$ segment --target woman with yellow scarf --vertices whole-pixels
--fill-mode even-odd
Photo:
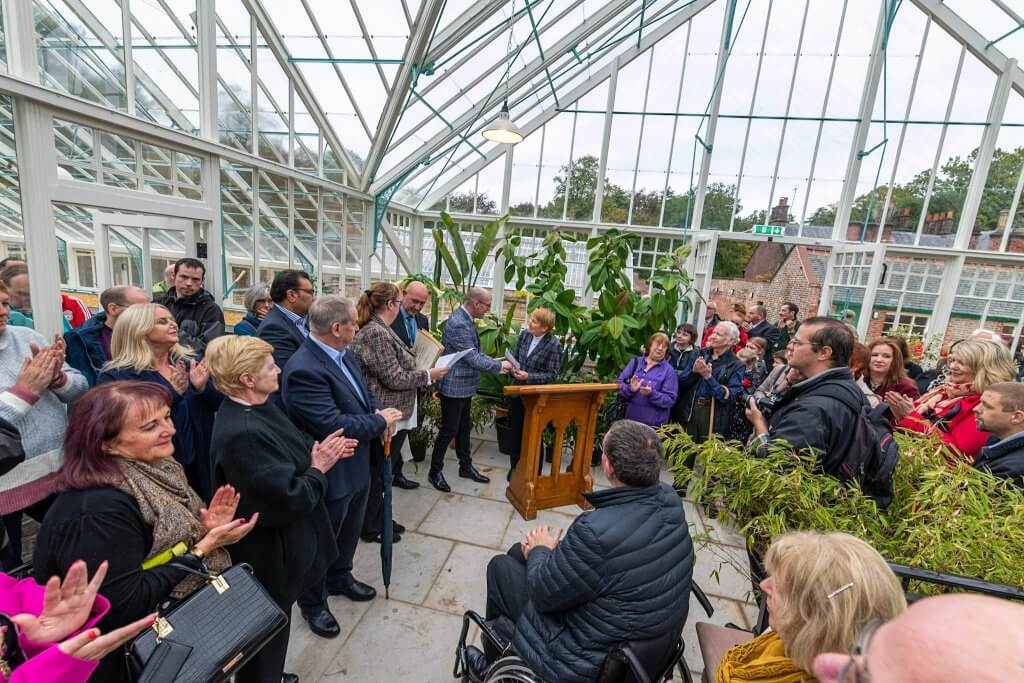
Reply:
[[[765,557],[765,565],[769,575],[760,585],[767,601],[770,629],[758,636],[727,651],[719,664],[715,678],[716,683],[805,683],[817,681],[811,672],[814,658],[823,652],[849,652],[862,628],[873,619],[891,620],[907,607],[899,581],[879,553],[864,541],[843,533],[794,532],[779,537],[769,548]]]

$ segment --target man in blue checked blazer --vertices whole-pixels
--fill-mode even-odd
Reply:
[[[437,384],[441,409],[441,422],[432,453],[428,480],[434,488],[446,493],[451,490],[443,474],[444,457],[450,442],[454,437],[459,465],[459,476],[481,483],[490,482],[489,478],[480,473],[472,464],[470,440],[471,426],[471,401],[481,372],[508,372],[512,366],[507,360],[497,361],[481,353],[479,338],[474,320],[484,317],[491,308],[492,296],[487,290],[474,287],[469,290],[462,306],[449,317],[442,335],[442,341],[446,354],[469,350]]]
[[[308,312],[309,336],[286,363],[281,384],[283,401],[289,416],[298,427],[318,441],[343,428],[345,437],[358,439],[359,443],[353,455],[338,462],[326,475],[328,484],[326,506],[337,537],[339,557],[328,569],[324,579],[308,589],[297,602],[312,631],[322,637],[336,637],[340,632],[340,627],[328,608],[327,595],[343,595],[354,601],[370,601],[377,595],[372,587],[355,579],[352,574],[354,552],[358,543],[369,493],[370,476],[369,455],[371,440],[380,438],[402,418],[402,412],[394,408],[385,408],[365,384],[358,362],[347,350],[357,330],[356,309],[349,300],[335,294],[315,299]]]

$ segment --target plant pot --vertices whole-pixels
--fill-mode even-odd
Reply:
[[[515,454],[515,440],[510,419],[506,416],[495,416],[494,425],[497,437],[498,448],[500,453],[511,456]]]

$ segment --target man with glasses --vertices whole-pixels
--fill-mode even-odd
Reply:
[[[851,433],[866,399],[854,381],[848,366],[854,345],[854,337],[848,326],[841,321],[825,317],[813,317],[804,321],[789,342],[789,365],[803,376],[804,380],[792,386],[777,402],[768,420],[752,399],[748,404],[746,414],[753,426],[759,454],[766,455],[769,442],[784,440],[796,451],[810,451],[816,454],[825,473],[836,476],[845,458]]]
[[[400,310],[391,327],[398,337],[410,347],[414,346],[419,330],[429,332],[429,319],[420,312],[430,298],[430,288],[420,281],[409,281],[403,290]],[[410,431],[403,429],[392,437],[391,451],[394,470],[393,485],[400,488],[410,490],[418,487],[420,483],[408,479],[403,473],[403,460],[401,454],[402,447]],[[420,388],[417,400],[417,427],[423,424],[423,409],[429,393],[426,388]],[[422,462],[426,457],[426,444],[413,444],[410,440],[410,450],[413,461]]]
[[[468,351],[436,385],[440,396],[441,421],[432,454],[428,480],[435,489],[447,493],[451,490],[443,474],[444,457],[450,442],[454,437],[459,465],[459,476],[480,483],[487,483],[491,480],[472,465],[470,441],[471,425],[471,403],[481,372],[508,372],[511,368],[509,361],[492,359],[481,352],[475,321],[485,316],[491,307],[492,294],[484,289],[473,286],[466,296],[463,304],[448,318],[442,340],[446,354]]]
[[[306,317],[310,307],[315,298],[315,291],[308,274],[300,270],[284,270],[277,274],[270,287],[270,297],[273,303],[259,327],[256,336],[273,345],[273,358],[278,367],[283,370],[287,362],[308,336]]]
[[[1024,680],[1024,606],[1007,600],[973,594],[949,594],[924,599],[915,603],[896,618],[884,624],[875,620],[866,625],[849,654],[825,653],[815,657],[813,670],[820,683],[961,683],[999,683]]]

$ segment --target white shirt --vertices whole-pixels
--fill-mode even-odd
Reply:
[[[533,336],[531,340],[530,345],[528,349],[527,356],[531,355],[537,346],[544,335],[539,336]]]

